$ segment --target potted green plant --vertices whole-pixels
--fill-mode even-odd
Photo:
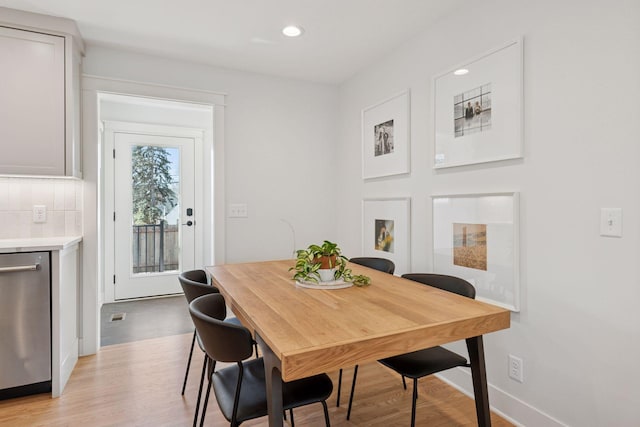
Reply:
[[[320,245],[311,244],[307,249],[313,258],[314,263],[319,263],[320,267],[317,272],[322,282],[337,280],[336,274],[340,265],[344,264],[346,258],[341,255],[341,250],[338,246],[338,244],[326,240]]]
[[[350,269],[346,268],[347,262],[347,258],[341,254],[341,250],[337,244],[326,240],[320,245],[312,244],[308,248],[297,251],[296,265],[289,270],[295,270],[293,278],[296,280],[317,283],[328,282],[342,279],[346,282],[351,282],[355,285],[360,286],[365,286],[370,284],[370,277],[359,275],[353,275]]]

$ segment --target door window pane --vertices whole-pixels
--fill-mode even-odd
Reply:
[[[132,168],[131,172],[132,194],[132,258],[131,273],[136,274],[176,271],[180,269],[179,263],[180,181],[180,149],[173,147],[136,145],[131,148]]]

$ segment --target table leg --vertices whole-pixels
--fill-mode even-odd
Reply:
[[[256,339],[262,350],[262,356],[264,360],[267,398],[268,414],[269,427],[283,427],[283,412],[282,389],[281,362],[266,343],[262,339],[256,331]]]
[[[486,378],[486,371],[482,336],[475,337],[466,339],[467,346],[470,359],[475,400],[478,425],[480,427],[491,427],[491,422],[487,383]]]

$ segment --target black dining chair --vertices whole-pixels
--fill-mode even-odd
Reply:
[[[204,270],[197,269],[184,272],[180,274],[178,278],[188,304],[202,295],[215,294],[219,294],[219,289],[209,284],[207,275]],[[205,375],[209,360],[194,327],[194,331],[185,373],[181,394],[184,395],[193,354],[195,344],[196,340],[204,354],[204,360],[200,380],[194,418],[194,427],[197,422]],[[226,321],[235,324],[241,324],[237,318],[233,317],[225,320]]]
[[[395,270],[395,264],[390,260],[385,258],[375,257],[355,257],[349,259],[349,263],[350,262],[357,264],[390,274],[393,274]],[[343,374],[343,369],[340,369],[339,372],[336,405],[338,408],[340,404],[341,386]],[[358,366],[356,365],[353,371],[357,373]],[[355,373],[354,374],[355,379]]]
[[[379,360],[380,363],[402,375],[404,387],[406,391],[405,377],[413,379],[413,394],[411,418],[411,426],[415,427],[415,422],[417,395],[417,379],[459,366],[470,367],[467,359],[440,346],[437,346]],[[475,299],[475,288],[466,280],[456,277],[447,275],[423,273],[403,274],[401,277],[457,294],[470,298]],[[354,375],[347,414],[347,421],[350,417],[357,375],[357,366]]]
[[[361,265],[380,271],[390,274],[393,274],[395,271],[395,264],[390,260],[385,258],[373,257],[355,257],[349,259],[349,263],[350,262]]]
[[[204,402],[200,425],[204,424],[209,397],[212,387],[221,411],[232,427],[239,426],[242,422],[268,415],[265,373],[263,358],[249,359],[253,352],[253,341],[249,330],[243,326],[221,321],[226,311],[224,299],[219,293],[200,297],[191,302],[189,310],[208,357],[212,360],[208,373],[209,382]],[[326,426],[331,427],[326,401],[333,389],[333,385],[326,373],[311,377],[289,382],[283,382],[282,389],[283,410],[290,411],[293,426],[293,409],[313,403],[322,403]],[[214,370],[216,362],[236,363],[223,369]]]

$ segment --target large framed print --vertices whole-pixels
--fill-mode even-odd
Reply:
[[[433,82],[434,116],[434,168],[442,168],[519,158],[523,156],[523,119],[522,96],[523,89],[522,52],[522,40],[518,39],[436,76]]]
[[[464,278],[476,287],[476,298],[515,311],[519,311],[519,228],[518,224],[519,210],[519,194],[515,192],[486,194],[433,196],[433,264],[435,273],[446,274]]]
[[[362,163],[363,179],[388,176],[410,172],[410,126],[409,119],[410,97],[408,90],[363,110],[362,111]]]
[[[387,258],[394,262],[396,275],[410,272],[410,198],[373,198],[363,200],[362,243],[362,256]]]

